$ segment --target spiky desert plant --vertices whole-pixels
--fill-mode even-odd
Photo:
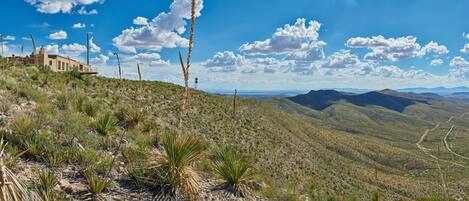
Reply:
[[[115,126],[115,123],[112,117],[111,113],[108,112],[98,119],[95,126],[96,130],[99,134],[106,135],[110,134],[113,130]]]
[[[103,178],[96,174],[92,173],[86,175],[87,182],[88,186],[88,188],[93,195],[94,198],[96,198],[100,196],[103,192],[105,190],[111,186],[111,182],[105,178]]]
[[[217,175],[218,175],[225,180],[224,187],[233,193],[237,196],[246,196],[250,189],[247,181],[253,177],[251,164],[238,153],[232,146],[227,146],[217,151],[216,151],[213,162],[214,169]]]
[[[189,85],[189,72],[191,64],[191,57],[193,45],[193,41],[195,29],[195,10],[196,4],[195,0],[191,0],[191,26],[189,36],[189,44],[188,51],[186,59],[185,65],[183,59],[181,51],[180,53],[179,51],[179,57],[184,79],[184,87],[183,98],[181,107],[180,118],[179,126],[182,127],[183,125],[184,118],[186,115],[189,119],[189,122],[192,129],[193,129],[193,126],[191,116],[191,108]]]
[[[39,181],[38,190],[41,197],[44,201],[52,201],[56,199],[56,194],[54,191],[54,187],[59,184],[58,183],[57,177],[50,171],[44,170],[40,172],[39,177]]]
[[[7,144],[3,141],[3,136],[1,136],[0,143],[0,197],[0,201],[41,201],[42,199],[35,193],[31,191],[22,183],[21,183],[13,172],[7,168],[4,162],[4,151]]]
[[[152,168],[156,168],[159,178],[164,185],[165,193],[179,198],[181,192],[182,193],[191,198],[195,198],[199,195],[198,186],[199,188],[198,180],[198,176],[195,170],[190,166],[201,157],[207,146],[204,142],[197,137],[193,135],[169,134],[164,137],[162,144],[162,146],[165,152],[162,157],[157,158],[156,165]]]

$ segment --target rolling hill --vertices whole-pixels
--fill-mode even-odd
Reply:
[[[415,145],[427,128],[432,128],[440,121],[445,121],[451,116],[460,115],[469,110],[466,103],[460,102],[418,100],[379,92],[372,92],[362,95],[330,91],[310,93],[319,99],[319,103],[301,105],[287,98],[276,98],[264,100],[239,99],[237,112],[233,115],[232,98],[212,95],[201,91],[191,90],[193,114],[193,122],[197,135],[208,144],[207,156],[193,166],[201,174],[204,196],[228,200],[238,200],[215,188],[220,182],[210,165],[210,156],[216,148],[226,145],[235,146],[253,165],[257,173],[253,179],[256,187],[252,199],[279,200],[293,200],[311,197],[334,200],[347,199],[369,200],[372,194],[379,194],[383,200],[412,200],[425,197],[435,192],[441,195],[442,191],[434,161]],[[143,165],[150,162],[155,153],[162,152],[159,139],[168,133],[183,132],[178,125],[182,87],[164,82],[122,80],[99,77],[83,77],[70,73],[55,73],[34,67],[3,65],[0,69],[0,130],[9,142],[8,155],[14,155],[22,151],[27,151],[12,168],[22,180],[34,186],[39,170],[50,169],[59,176],[60,184],[56,188],[71,200],[87,199],[88,191],[83,171],[90,165],[106,169],[112,150],[117,150],[116,165],[111,167],[113,176],[112,187],[103,194],[109,199],[128,200],[132,199],[151,200],[158,193],[157,182],[141,184],[137,178]],[[469,196],[468,172],[448,163],[441,163],[448,179],[451,196]],[[112,120],[118,122],[110,135],[99,134],[96,125],[110,113]],[[422,143],[434,151],[441,133],[435,131]],[[467,153],[462,143],[467,140],[463,135],[455,133],[454,137],[462,138],[457,143],[450,137],[449,141],[456,144],[458,152]],[[463,132],[468,117],[458,117],[455,121],[459,132]],[[139,120],[133,126],[122,120],[130,117]],[[311,101],[316,99],[305,96],[297,100]],[[31,152],[35,144],[40,148],[41,152]],[[26,145],[16,139],[28,140]],[[450,155],[445,155],[444,160],[451,160]],[[123,140],[119,139],[124,130]],[[462,159],[458,163],[466,164]],[[116,146],[124,142],[122,147]]]

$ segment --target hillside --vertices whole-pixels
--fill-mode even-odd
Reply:
[[[412,199],[423,197],[435,192],[442,192],[434,168],[434,163],[414,146],[421,134],[436,122],[423,119],[414,119],[409,115],[377,107],[364,107],[343,103],[338,103],[322,111],[315,111],[282,98],[265,101],[238,99],[238,108],[234,116],[231,98],[215,96],[200,91],[192,90],[193,120],[197,133],[208,145],[207,156],[196,163],[194,167],[201,174],[202,191],[205,198],[233,200],[240,199],[215,187],[221,182],[215,175],[210,164],[210,156],[216,148],[226,145],[235,146],[254,166],[257,173],[252,182],[254,188],[252,197],[245,199],[290,200],[310,196],[337,199],[342,195],[351,199],[368,200],[373,193],[378,193],[383,200]],[[88,166],[96,167],[98,172],[108,169],[112,153],[117,150],[116,165],[112,167],[112,185],[103,195],[108,199],[127,200],[131,199],[150,200],[159,193],[157,180],[141,182],[138,178],[145,173],[141,167],[151,162],[156,153],[163,152],[160,141],[166,134],[183,131],[178,127],[178,119],[182,88],[176,85],[161,82],[120,80],[100,77],[81,77],[72,73],[55,73],[32,67],[3,65],[0,70],[0,128],[9,144],[6,150],[11,157],[26,149],[26,154],[22,155],[12,167],[22,180],[33,186],[40,170],[49,169],[57,175],[60,181],[56,189],[69,199],[78,200],[89,198],[84,172]],[[452,196],[468,196],[469,186],[465,179],[455,175],[448,182]],[[417,105],[412,111],[427,110],[425,104],[403,98],[393,98],[388,100],[394,110],[405,105],[405,111]],[[96,126],[108,114],[112,114],[111,118],[117,123],[107,135],[100,134]],[[352,100],[362,100],[366,98],[356,98]],[[460,176],[468,173],[458,172]],[[123,141],[119,138],[123,132]]]
[[[390,95],[384,92],[380,92],[374,91],[362,94],[353,94],[340,92],[333,90],[320,90],[318,91],[310,91],[309,93],[295,96],[290,98],[289,99],[299,104],[318,110],[322,110],[340,101],[344,101],[355,105],[362,106],[371,106],[369,105],[380,106],[392,110],[400,112],[404,111],[406,107],[419,103],[425,103],[425,101],[416,99],[412,99],[405,97],[400,96]]]

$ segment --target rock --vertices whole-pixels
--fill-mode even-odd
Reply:
[[[61,189],[65,192],[69,194],[73,194],[74,193],[86,191],[87,189],[86,185],[85,185],[81,183],[71,183],[67,180],[66,179],[63,179],[59,180],[59,185]]]

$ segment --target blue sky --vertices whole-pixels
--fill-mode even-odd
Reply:
[[[451,1],[399,0],[288,0],[243,0],[231,1],[213,0],[207,1],[197,0],[197,22],[192,77],[199,77],[201,89],[243,89],[247,90],[306,89],[351,87],[376,89],[387,88],[453,86],[469,86],[469,36],[463,35],[469,32],[468,12],[469,1],[455,0]],[[0,15],[3,20],[0,32],[4,38],[4,55],[21,54],[20,48],[23,43],[27,53],[31,52],[30,41],[26,38],[30,33],[34,35],[38,44],[46,47],[49,53],[58,53],[84,60],[85,55],[86,33],[93,32],[92,63],[102,76],[116,77],[116,61],[111,52],[119,51],[123,60],[125,77],[135,80],[136,74],[135,66],[137,62],[142,64],[145,79],[181,83],[181,75],[177,57],[177,51],[184,51],[187,44],[188,12],[189,0],[135,0],[131,1],[111,0],[3,0]]]

